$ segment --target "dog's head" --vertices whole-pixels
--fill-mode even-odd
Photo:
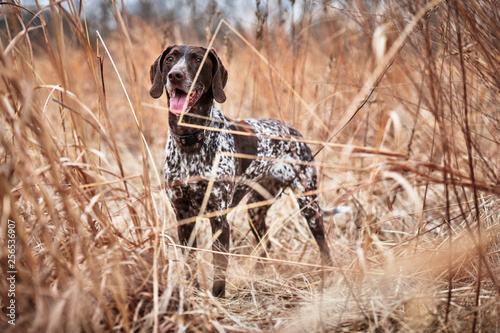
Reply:
[[[215,51],[211,49],[199,75],[198,79],[194,82],[195,76],[201,64],[207,49],[202,47],[185,45],[174,45],[168,47],[155,61],[150,70],[150,77],[152,86],[149,92],[153,98],[158,98],[162,96],[164,87],[167,93],[171,112],[178,114],[182,112],[184,107],[186,113],[201,99],[214,99],[220,103],[225,102],[226,98],[224,91],[228,76],[227,72]],[[187,100],[187,94],[193,84],[193,88],[191,94]]]

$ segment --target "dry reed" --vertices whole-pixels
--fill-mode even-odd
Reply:
[[[1,330],[5,332],[152,331],[159,332],[340,331],[500,332],[499,172],[500,6],[496,1],[404,1],[368,5],[362,0],[349,5],[327,1],[257,2],[256,26],[240,28],[224,23],[220,31],[211,30],[225,14],[213,1],[201,34],[180,29],[181,21],[147,22],[126,14],[114,1],[110,4],[117,30],[99,38],[90,32],[83,8],[77,2],[51,2],[47,7],[28,10],[16,2],[0,5],[3,25],[0,53],[0,260]],[[149,67],[164,45],[185,42],[203,44],[213,40],[229,70],[228,101],[221,108],[230,117],[274,117],[298,127],[315,152],[320,175],[320,194],[323,206],[348,205],[352,211],[326,223],[336,266],[320,267],[318,250],[298,211],[292,193],[286,192],[269,211],[270,259],[259,260],[243,205],[228,214],[233,228],[227,299],[217,299],[204,289],[198,290],[184,277],[188,266],[176,241],[176,222],[162,188],[163,147],[168,128],[166,102],[149,99]],[[198,219],[200,243],[198,276],[202,286],[210,290],[211,265],[210,236],[204,219]],[[15,259],[9,258],[9,231],[15,230]],[[15,299],[15,327],[7,306]],[[15,274],[15,296],[8,278]]]

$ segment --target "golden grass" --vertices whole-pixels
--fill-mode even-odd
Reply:
[[[320,175],[320,195],[323,206],[348,205],[353,210],[326,222],[335,266],[320,267],[317,247],[299,213],[292,193],[286,192],[269,211],[270,259],[259,259],[243,205],[228,214],[232,227],[232,246],[226,299],[215,299],[207,290],[211,290],[211,237],[205,218],[197,219],[199,237],[198,274],[201,291],[184,278],[188,266],[176,241],[176,222],[163,190],[163,149],[168,128],[166,102],[149,98],[149,67],[165,45],[184,42],[175,22],[158,27],[115,11],[116,31],[99,39],[88,32],[86,22],[78,20],[80,7],[70,1],[64,9],[58,2],[40,10],[52,23],[26,26],[19,20],[25,8],[6,4],[0,6],[0,15],[9,22],[2,32],[0,54],[0,196],[1,328],[3,332],[154,331],[161,332],[340,331],[500,332],[499,268],[499,145],[500,9],[495,1],[393,2],[373,16],[360,2],[347,8],[307,1],[300,17],[281,24],[278,18],[257,11],[260,23],[254,30],[240,31],[224,24],[220,33],[209,33],[230,74],[223,111],[229,117],[273,117],[288,122],[300,130],[315,152]],[[8,324],[9,281],[9,221],[15,221],[16,326]],[[386,28],[382,35],[373,34],[380,25]]]

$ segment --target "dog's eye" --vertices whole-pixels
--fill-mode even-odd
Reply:
[[[166,61],[170,63],[170,62],[174,61],[174,57],[172,56],[168,56],[166,59]]]
[[[203,58],[201,57],[196,57],[195,60],[197,63],[201,63]]]

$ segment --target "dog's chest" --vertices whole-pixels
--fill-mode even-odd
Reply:
[[[210,133],[208,138],[206,138],[201,148],[193,152],[184,152],[175,141],[172,136],[169,136],[166,148],[165,175],[168,180],[183,181],[192,178],[209,177],[215,171],[217,175],[221,175],[234,176],[236,172],[236,159],[230,155],[235,152],[234,138],[226,133]]]
[[[183,183],[195,176],[205,175],[209,175],[213,164],[208,162],[213,160],[210,152],[205,149],[200,150],[196,153],[184,153],[178,149],[172,138],[169,137],[166,148],[165,173],[166,180],[171,181],[179,181]]]
[[[171,200],[184,199],[189,201],[191,207],[199,206],[203,200],[209,181],[215,172],[215,181],[211,192],[209,206],[212,202],[215,204],[225,206],[230,204],[230,199],[234,194],[234,186],[228,185],[235,180],[233,179],[237,172],[237,160],[231,154],[235,152],[234,143],[234,139],[227,133],[211,132],[200,149],[193,153],[189,153],[182,151],[171,136],[167,139],[165,169],[164,169],[167,188],[167,195]]]

